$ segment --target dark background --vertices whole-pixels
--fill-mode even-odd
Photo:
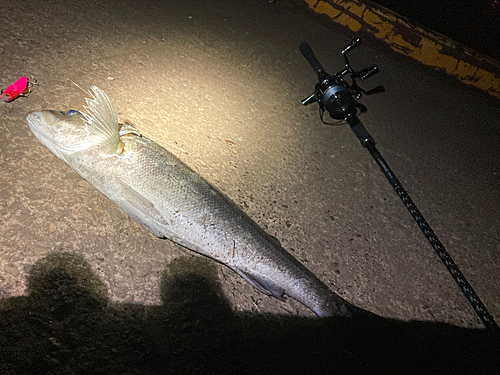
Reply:
[[[451,38],[500,61],[500,0],[464,0],[460,1],[444,0],[418,0],[401,1],[395,0],[379,0],[375,2],[407,18],[413,23],[418,23]]]

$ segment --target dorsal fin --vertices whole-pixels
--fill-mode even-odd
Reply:
[[[117,153],[120,154],[123,150],[123,144],[120,139],[119,134],[119,127],[116,113],[113,108],[110,100],[106,93],[96,86],[92,86],[89,92],[90,98],[86,98],[86,104],[88,105],[83,107],[87,110],[87,113],[83,113],[90,133],[94,139],[96,139],[105,150],[107,152],[111,154]]]

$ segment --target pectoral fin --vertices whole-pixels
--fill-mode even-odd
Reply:
[[[159,237],[164,237],[166,234],[158,229],[169,225],[169,224],[156,208],[152,202],[122,180],[118,179],[117,181],[119,185],[122,198],[125,200],[125,204],[130,207],[121,207],[125,212],[131,216],[142,225],[144,226],[154,234]]]
[[[258,290],[263,293],[267,295],[272,296],[280,300],[285,301],[286,299],[284,295],[286,291],[281,287],[272,281],[267,278],[253,274],[249,272],[245,272],[237,268],[234,270],[250,284]]]

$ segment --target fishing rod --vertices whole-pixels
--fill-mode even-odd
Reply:
[[[302,42],[299,47],[302,54],[306,58],[317,75],[319,79],[312,94],[301,102],[304,106],[315,102],[319,104],[321,122],[326,124],[333,125],[324,121],[323,116],[325,110],[329,112],[330,117],[338,122],[346,121],[359,140],[362,146],[368,150],[414,219],[470,303],[485,326],[493,332],[500,335],[500,329],[495,321],[440,241],[384,159],[376,147],[373,139],[357,116],[357,110],[364,112],[368,109],[358,101],[363,94],[369,95],[385,91],[383,87],[379,86],[367,91],[358,86],[356,79],[365,80],[380,71],[376,65],[357,71],[351,67],[347,53],[361,44],[360,38],[354,38],[341,52],[345,60],[345,65],[342,70],[332,75],[328,74],[317,59],[308,43]],[[350,75],[350,84],[344,77]]]

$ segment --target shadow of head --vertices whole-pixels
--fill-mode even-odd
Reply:
[[[166,266],[162,278],[160,285],[160,292],[162,303],[170,309],[174,309],[178,308],[194,312],[199,311],[205,314],[212,310],[218,315],[221,313],[226,314],[230,314],[230,309],[229,305],[221,292],[217,271],[213,261],[193,256],[189,256],[176,259]]]
[[[40,309],[45,311],[57,319],[61,319],[72,313],[97,310],[105,307],[108,301],[106,287],[102,282],[93,272],[89,264],[79,255],[65,252],[51,254],[40,260],[31,268],[28,278],[28,294],[31,298],[33,303]]]

